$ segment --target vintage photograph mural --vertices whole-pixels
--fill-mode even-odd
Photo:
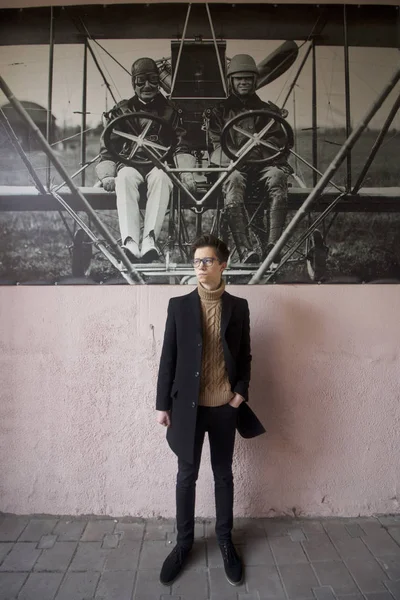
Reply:
[[[225,278],[229,284],[330,283],[400,283],[400,19],[398,7],[381,5],[183,4],[151,3],[0,10],[0,284],[194,284],[190,246],[200,233],[213,233],[226,240],[232,253]]]

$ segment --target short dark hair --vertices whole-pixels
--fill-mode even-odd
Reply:
[[[191,248],[193,257],[197,249],[205,247],[212,247],[215,251],[217,258],[222,262],[227,262],[229,257],[230,252],[227,246],[224,241],[211,234],[204,234],[196,239],[192,244]]]

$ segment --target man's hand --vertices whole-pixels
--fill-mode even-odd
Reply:
[[[239,394],[237,392],[229,403],[232,407],[237,408],[239,407],[241,403],[245,401],[243,397]]]
[[[113,192],[115,189],[115,177],[106,177],[102,179],[102,187],[108,192]]]
[[[170,415],[170,411],[161,411],[157,410],[157,423],[164,426],[169,427],[171,424]]]
[[[197,185],[193,175],[191,172],[181,173],[181,180],[186,189],[193,195],[196,194],[197,189]]]

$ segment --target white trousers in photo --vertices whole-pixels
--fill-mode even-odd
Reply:
[[[144,177],[135,167],[124,166],[119,171],[116,178],[116,185],[117,205],[119,224],[122,241],[123,244],[127,237],[131,237],[138,245],[140,240],[140,212],[139,208],[140,186],[146,183],[147,187],[147,198],[144,221],[143,240],[153,231],[155,240],[158,239],[169,203],[173,185],[167,174],[157,167],[152,168]]]

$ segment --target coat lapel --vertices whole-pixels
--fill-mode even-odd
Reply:
[[[227,292],[223,292],[221,299],[222,303],[221,322],[221,336],[224,340],[225,333],[232,313],[232,307],[231,296]]]
[[[193,326],[194,332],[202,338],[201,308],[200,299],[197,288],[187,296],[190,301],[190,316],[192,320],[192,324]]]

